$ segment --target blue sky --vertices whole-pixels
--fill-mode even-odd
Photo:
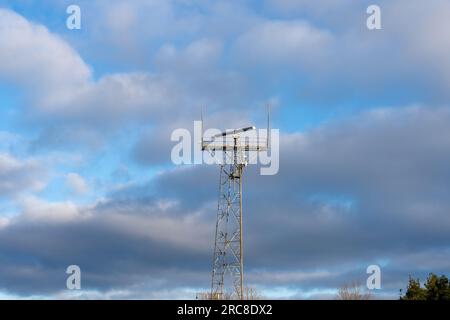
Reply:
[[[374,1],[305,1],[301,0],[231,1],[180,0],[164,1],[77,1],[82,13],[82,30],[66,29],[66,9],[73,1],[51,0],[43,1],[0,1],[0,297],[89,298],[193,298],[195,292],[208,290],[215,214],[218,167],[172,165],[170,133],[177,128],[191,128],[205,105],[208,126],[224,129],[249,124],[265,127],[265,105],[272,104],[272,127],[280,129],[280,173],[272,177],[259,176],[257,166],[248,168],[245,199],[246,215],[246,279],[266,296],[281,298],[331,298],[341,285],[355,281],[365,282],[367,265],[378,264],[382,267],[382,289],[373,293],[380,298],[395,298],[411,273],[424,279],[429,272],[445,273],[450,265],[448,162],[450,158],[449,124],[450,46],[450,23],[445,14],[450,8],[448,1],[377,1],[381,9],[382,30],[368,30],[366,8]],[[79,293],[65,290],[65,268],[73,263],[81,266],[83,289]]]

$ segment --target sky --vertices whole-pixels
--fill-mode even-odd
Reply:
[[[218,167],[213,165],[174,165],[171,161],[171,133],[178,128],[193,129],[193,121],[198,120],[204,106],[207,127],[223,129],[252,125],[265,128],[266,104],[271,104],[272,127],[280,130],[280,163],[277,175],[260,176],[258,164],[246,168],[244,184],[244,218],[245,282],[270,299],[332,299],[340,286],[354,282],[366,284],[368,266],[375,264],[381,267],[381,288],[371,292],[378,299],[396,299],[411,275],[424,281],[429,272],[448,275],[450,264],[450,50],[450,2],[443,0],[376,0],[316,0],[210,1],[202,0],[66,1],[0,0],[0,298],[85,299],[194,299],[197,292],[209,291],[217,201]],[[82,290],[66,289],[67,266],[80,265]],[[66,7],[76,3],[81,9],[81,30],[68,30]],[[369,30],[366,25],[368,5],[375,4],[381,8],[381,30]]]

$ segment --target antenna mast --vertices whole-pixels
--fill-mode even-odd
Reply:
[[[256,152],[267,150],[268,142],[258,138],[252,141],[240,135],[245,132],[257,129],[253,126],[233,130],[229,130],[213,136],[208,139],[204,139],[202,130],[202,151],[207,151],[214,155],[216,151],[221,151],[224,162],[220,164],[219,194],[212,271],[212,277],[210,298],[215,300],[220,299],[244,299],[243,254],[243,228],[242,185],[243,170],[247,164],[246,153],[251,151]]]

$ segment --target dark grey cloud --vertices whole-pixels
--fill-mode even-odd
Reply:
[[[244,185],[247,258],[246,263],[251,268],[265,267],[277,270],[297,268],[301,270],[323,266],[333,267],[361,265],[359,271],[365,273],[364,266],[386,260],[394,264],[396,259],[409,252],[426,252],[432,248],[446,251],[449,244],[448,188],[447,184],[449,171],[446,164],[449,159],[448,123],[450,116],[448,108],[428,108],[412,107],[403,109],[380,109],[346,121],[325,126],[306,134],[287,135],[282,138],[280,172],[277,176],[259,176],[257,168],[248,168]],[[214,201],[215,187],[213,182],[217,180],[217,168],[196,167],[189,170],[176,170],[160,177],[158,191],[166,196],[181,197],[183,206],[188,207],[199,205],[197,199],[207,196],[210,201]],[[415,270],[423,275],[421,265],[404,263],[400,267],[404,277]],[[445,271],[445,264],[434,268]]]
[[[306,297],[312,289],[327,291],[354,280],[365,283],[367,265],[380,264],[382,268],[383,290],[377,294],[394,298],[410,273],[424,278],[428,271],[445,273],[449,265],[447,255],[450,245],[449,190],[447,184],[449,172],[446,164],[450,158],[450,143],[447,124],[450,119],[450,108],[411,107],[403,109],[381,109],[376,112],[367,112],[350,120],[329,124],[305,134],[284,135],[282,139],[280,170],[277,176],[260,176],[258,167],[248,167],[244,181],[245,249],[247,278],[253,285],[264,289],[287,288]],[[12,292],[31,293],[61,291],[65,274],[60,273],[68,264],[78,264],[85,270],[85,288],[101,290],[131,289],[138,284],[145,285],[148,291],[179,287],[207,288],[213,239],[218,168],[214,166],[199,165],[176,168],[159,174],[148,184],[132,186],[110,194],[107,200],[90,210],[85,218],[69,222],[14,220],[0,231],[0,249],[2,260],[2,287]]]
[[[202,262],[209,260],[209,252],[203,251],[204,234],[210,230],[197,230],[203,222],[196,226],[191,222],[180,221],[161,216],[161,212],[153,213],[155,207],[149,206],[116,205],[115,210],[102,208],[92,216],[69,222],[55,222],[44,219],[34,220],[20,219],[12,222],[0,231],[1,245],[0,287],[10,292],[26,295],[39,294],[54,294],[65,289],[65,269],[72,264],[79,265],[82,271],[83,288],[90,289],[107,290],[113,288],[126,288],[140,283],[155,282],[155,287],[150,286],[149,290],[158,289],[157,284],[168,287],[178,285],[195,286],[197,279],[195,275],[200,269],[205,271],[206,265]],[[176,275],[193,273],[194,277],[181,278]],[[194,235],[198,236],[199,248],[194,247]],[[174,273],[172,281],[166,272]],[[186,234],[181,233],[185,228]]]

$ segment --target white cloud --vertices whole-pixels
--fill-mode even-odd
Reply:
[[[223,46],[222,42],[217,39],[208,39],[206,38],[194,41],[189,44],[183,50],[179,50],[173,45],[169,44],[163,45],[156,55],[156,63],[162,68],[171,70],[186,71],[190,69],[198,69],[202,70],[209,69],[216,63],[222,54]]]
[[[65,91],[68,88],[73,89],[79,86],[84,86],[91,76],[90,68],[86,65],[78,54],[63,40],[59,37],[51,33],[43,26],[30,23],[26,19],[10,10],[4,9],[0,9],[0,78],[13,80],[26,85],[35,90],[52,90],[55,95],[57,92],[56,88],[61,88]]]
[[[163,47],[155,57],[158,73],[136,72],[110,73],[96,79],[88,65],[72,47],[57,35],[48,31],[45,27],[30,22],[21,16],[9,10],[0,8],[0,78],[19,84],[25,89],[24,94],[29,100],[31,118],[39,122],[43,119],[50,119],[44,125],[43,135],[38,139],[38,146],[47,139],[53,142],[56,138],[59,144],[67,140],[72,143],[99,141],[108,133],[113,132],[133,123],[157,123],[162,126],[167,122],[191,113],[191,109],[200,105],[214,105],[218,104],[237,105],[229,101],[242,101],[241,95],[246,89],[242,80],[236,73],[228,71],[222,72],[216,69],[215,65],[222,53],[222,42],[217,39],[203,38],[189,42],[180,50],[169,44]]]
[[[18,221],[23,220],[41,223],[65,223],[89,216],[73,203],[69,201],[59,202],[51,202],[32,196],[26,196],[20,200],[19,204],[22,208],[22,213],[17,217]]]
[[[352,101],[363,98],[386,100],[404,104],[420,102],[433,103],[447,102],[450,96],[447,89],[450,83],[450,65],[445,57],[450,56],[450,42],[447,31],[450,27],[446,14],[450,9],[448,1],[439,0],[428,2],[415,0],[379,1],[382,17],[382,30],[370,31],[366,28],[367,7],[372,2],[364,1],[346,0],[344,4],[333,1],[285,1],[269,1],[270,7],[279,9],[280,16],[275,20],[267,18],[242,33],[236,44],[236,60],[250,72],[263,70],[279,81],[285,80],[285,76],[298,79],[298,91],[302,102],[316,102],[336,105],[344,100]],[[388,88],[396,88],[394,92]]]
[[[84,178],[78,174],[76,173],[68,173],[66,176],[66,183],[69,188],[74,192],[78,194],[82,194],[87,192],[89,189],[87,184]]]
[[[28,190],[41,190],[46,186],[45,170],[37,160],[31,159],[22,160],[14,157],[12,155],[3,153],[4,154],[0,154],[0,196],[19,193]]]
[[[178,101],[174,90],[175,86],[163,77],[150,75],[146,73],[132,73],[108,74],[98,80],[93,80],[93,75],[89,67],[72,47],[58,36],[48,31],[45,27],[31,23],[21,16],[9,10],[0,9],[0,78],[23,85],[26,89],[26,93],[32,100],[32,106],[37,111],[48,116],[61,117],[71,121],[76,120],[97,126],[107,126],[112,121],[125,122],[131,119],[143,119],[159,109],[166,110],[168,105],[176,105]]]
[[[316,59],[320,52],[328,49],[328,46],[333,38],[326,30],[321,30],[312,26],[308,22],[300,20],[285,21],[281,20],[267,20],[255,26],[238,38],[237,43],[237,49],[239,54],[253,63],[264,63],[268,62],[276,64],[287,64],[292,65],[305,64]]]
[[[0,231],[3,228],[7,227],[9,224],[10,220],[8,218],[4,217],[1,217],[0,215]]]

